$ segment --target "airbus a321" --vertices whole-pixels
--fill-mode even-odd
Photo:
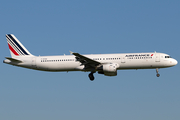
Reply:
[[[37,70],[54,72],[69,71],[79,71],[90,72],[89,77],[89,78],[92,82],[95,79],[93,74],[97,72],[100,74],[104,74],[106,76],[116,76],[117,74],[117,70],[130,69],[155,69],[158,77],[161,75],[157,72],[159,68],[165,68],[175,66],[178,62],[167,54],[154,52],[144,53],[136,53],[114,54],[100,54],[82,55],[78,53],[72,52],[70,51],[71,55],[53,56],[35,56],[30,53],[20,42],[13,34],[6,34],[6,37],[10,51],[11,55],[11,57],[4,57],[6,58],[3,62],[11,65],[32,69]]]

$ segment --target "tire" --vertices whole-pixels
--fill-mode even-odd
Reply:
[[[93,73],[90,73],[89,75],[89,79],[92,81],[95,79]]]

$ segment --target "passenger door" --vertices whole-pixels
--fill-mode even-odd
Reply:
[[[125,63],[126,62],[126,58],[127,57],[123,56],[121,58],[121,63]]]
[[[161,54],[157,53],[156,54],[155,62],[160,62],[160,55]]]

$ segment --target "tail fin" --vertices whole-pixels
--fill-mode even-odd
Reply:
[[[10,51],[12,59],[13,57],[22,56],[33,56],[20,42],[13,34],[6,34],[6,37]]]

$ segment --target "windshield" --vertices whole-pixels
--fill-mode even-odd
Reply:
[[[172,58],[169,56],[165,56],[165,58]]]

